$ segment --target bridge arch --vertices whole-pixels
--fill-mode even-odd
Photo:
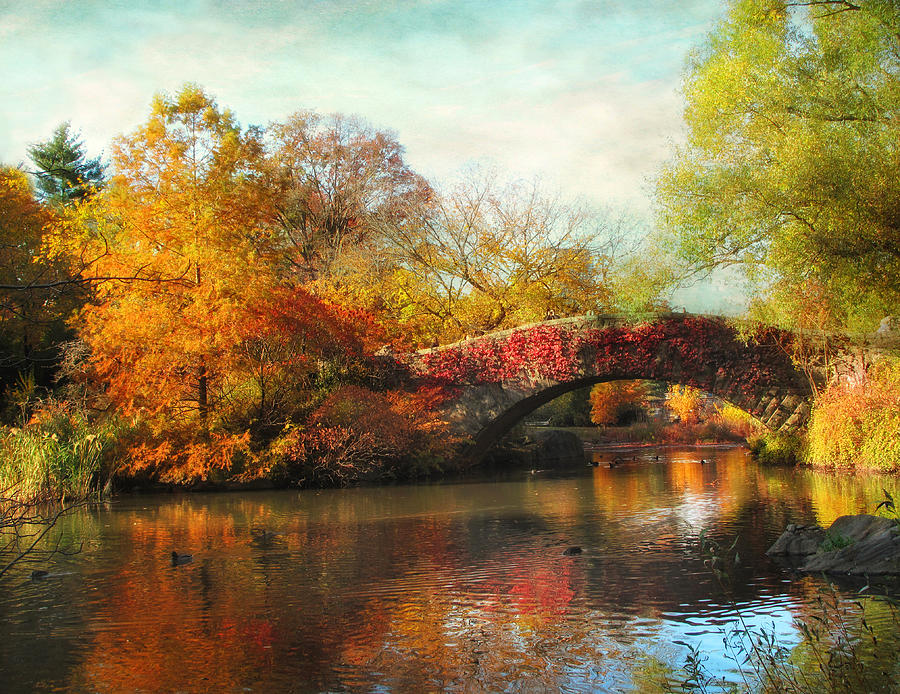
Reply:
[[[443,416],[454,431],[469,440],[467,456],[478,461],[515,423],[539,406],[577,388],[612,380],[651,380],[686,384],[702,389],[752,414],[771,430],[793,430],[805,427],[810,411],[811,388],[806,376],[795,367],[788,355],[792,335],[772,329],[763,330],[749,340],[742,339],[735,328],[724,319],[686,314],[669,314],[636,320],[615,316],[594,316],[543,322],[409,355],[407,362],[418,381],[444,389]]]

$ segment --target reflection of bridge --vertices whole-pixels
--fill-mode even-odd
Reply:
[[[663,314],[642,321],[616,316],[578,317],[538,323],[408,355],[406,359],[417,377],[443,386],[447,393],[443,412],[453,428],[475,440],[469,455],[478,459],[520,419],[547,402],[571,390],[600,382],[623,379],[644,379],[692,385],[713,394],[756,416],[771,430],[792,430],[806,426],[811,388],[806,376],[795,367],[788,355],[792,335],[768,328],[746,342],[726,320],[687,314]]]

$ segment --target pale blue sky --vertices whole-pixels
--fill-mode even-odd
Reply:
[[[175,92],[186,81],[199,83],[244,124],[265,124],[301,109],[356,114],[379,128],[391,129],[406,148],[408,162],[420,173],[440,183],[474,161],[498,168],[507,177],[541,178],[552,192],[647,214],[652,177],[681,136],[679,84],[688,51],[699,44],[724,11],[724,0],[319,0],[253,2],[241,0],[0,0],[0,162],[15,164],[26,160],[26,145],[47,138],[57,124],[70,119],[93,155],[107,148],[111,139],[143,122],[155,91]]]
[[[0,162],[17,163],[24,158],[27,144],[47,137],[58,122],[70,119],[94,152],[106,147],[111,138],[142,122],[154,91],[174,91],[187,80],[200,83],[244,123],[268,123],[301,108],[357,114],[378,127],[392,129],[406,147],[411,164],[426,175],[444,179],[473,159],[492,163],[514,176],[543,176],[552,187],[596,201],[646,205],[645,179],[651,176],[680,132],[678,86],[687,51],[699,42],[722,12],[722,0],[500,0],[422,0],[265,2],[197,0],[143,2],[107,0],[0,0]]]

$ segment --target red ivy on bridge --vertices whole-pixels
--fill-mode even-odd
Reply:
[[[618,378],[645,378],[663,381],[677,381],[710,390],[724,368],[741,390],[748,395],[770,384],[796,383],[797,372],[769,329],[759,334],[754,342],[746,344],[739,340],[733,328],[723,321],[691,316],[682,318],[671,318],[635,325],[612,326],[604,328],[575,328],[557,325],[541,325],[514,332],[502,338],[485,337],[421,356],[419,371],[428,380],[445,385],[495,383],[526,378],[563,382],[586,376]],[[786,336],[778,335],[783,345]]]

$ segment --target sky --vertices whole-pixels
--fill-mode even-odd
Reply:
[[[90,156],[105,152],[114,136],[129,132],[146,119],[154,93],[176,93],[185,82],[198,83],[243,123],[264,125],[302,109],[352,114],[396,135],[412,168],[438,184],[450,182],[473,162],[497,170],[508,179],[540,179],[551,193],[651,219],[653,177],[683,136],[679,88],[690,49],[699,46],[725,10],[724,0],[159,0],[0,0],[0,163],[27,165],[27,145],[48,139],[56,125],[67,120],[80,133]]]

